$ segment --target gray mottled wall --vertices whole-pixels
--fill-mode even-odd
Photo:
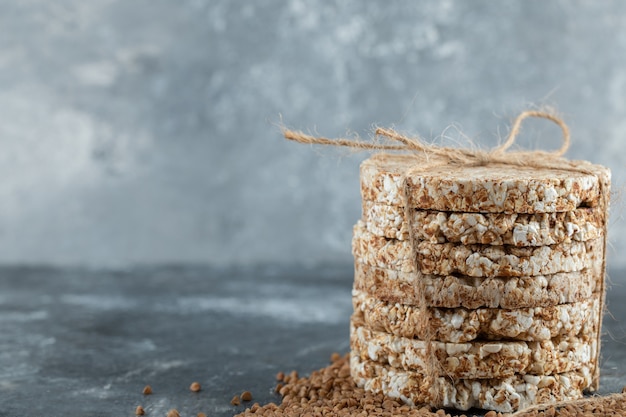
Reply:
[[[359,215],[358,162],[364,157],[333,149],[315,149],[282,141],[276,123],[281,119],[291,127],[308,129],[333,138],[352,130],[366,137],[373,124],[391,126],[434,140],[444,133],[456,140],[462,134],[489,147],[506,134],[512,116],[531,105],[551,104],[559,109],[574,132],[570,155],[611,166],[618,187],[624,180],[626,117],[626,3],[617,1],[340,1],[274,1],[28,0],[0,4],[0,262],[122,266],[140,263],[195,262],[225,265],[264,262],[350,262],[350,228]],[[527,146],[559,147],[559,130],[544,122],[528,123],[520,141]],[[626,266],[622,205],[618,200],[613,209],[611,266]]]

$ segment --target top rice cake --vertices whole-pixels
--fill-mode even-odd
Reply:
[[[395,154],[376,154],[362,162],[360,170],[362,200],[404,207],[403,190],[403,179],[406,173],[413,171],[406,180],[409,190],[408,202],[410,207],[421,209],[466,212],[519,213],[545,213],[570,211],[582,206],[593,207],[598,205],[602,199],[601,193],[609,193],[610,172],[607,168],[584,161],[571,161],[572,166],[582,171],[495,164],[484,166],[464,166],[436,165],[420,170],[418,166],[429,165],[428,161],[415,155]]]

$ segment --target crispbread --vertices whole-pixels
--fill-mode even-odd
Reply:
[[[574,210],[566,212],[525,214],[483,213],[465,213],[442,211],[410,209],[410,223],[413,228],[413,235],[416,239],[435,243],[456,242],[464,244],[480,244],[526,246],[540,246],[591,240],[602,236],[606,214],[598,207],[580,207]],[[401,240],[407,240],[409,235],[407,225],[404,220],[405,212],[403,207],[386,205],[369,201],[362,201],[362,219],[368,230],[374,235]]]
[[[583,301],[589,298],[595,291],[600,289],[603,277],[601,260],[596,260],[592,266],[581,271],[526,277],[474,277],[449,275],[445,276],[435,275],[420,275],[375,267],[363,263],[357,258],[355,262],[354,288],[367,293],[383,301],[408,305],[419,305],[424,301],[427,306],[451,308],[462,307],[473,309],[481,307],[515,309],[513,308],[543,307]]]
[[[610,171],[604,167],[584,161],[572,161],[572,170],[527,167],[495,164],[487,166],[455,166],[454,170],[447,165],[429,165],[428,161],[415,155],[377,154],[362,162],[360,171],[362,199],[390,205],[404,206],[403,178],[407,175],[408,197],[409,207],[432,210],[466,212],[515,213],[544,213],[574,210],[581,205],[592,206],[598,205],[602,200],[601,192],[607,192],[610,179]],[[428,169],[419,168],[427,165]]]
[[[515,277],[543,275],[579,271],[595,262],[603,259],[604,240],[599,238],[590,241],[565,243],[556,245],[535,247],[498,246],[484,245],[463,245],[450,243],[438,244],[432,244],[428,242],[418,242],[417,249],[419,263],[422,273],[444,275],[456,273],[477,277],[499,276],[504,277]]]
[[[586,326],[597,326],[601,318],[600,306],[600,294],[596,293],[585,301],[548,307],[541,307],[516,309],[480,308],[476,309],[454,308],[450,309],[430,307],[424,309],[419,307],[385,302],[358,290],[352,290],[353,312],[353,322],[357,325],[403,337],[459,343],[471,341],[480,338],[488,340],[499,340],[546,341],[562,335],[577,334]]]
[[[477,341],[461,343],[430,342],[432,353],[427,350],[428,342],[407,338],[369,329],[365,326],[357,326],[351,322],[350,341],[352,354],[359,355],[362,360],[371,360],[400,369],[425,373],[433,367],[438,376],[444,376],[456,379],[483,379],[508,377],[517,374],[530,374],[543,375],[567,372],[585,367],[594,368],[596,360],[597,342],[594,328],[586,328],[577,335],[573,336],[568,335],[541,342],[509,341]]]
[[[447,275],[457,273],[474,277],[492,276],[515,277],[552,274],[563,272],[580,271],[597,260],[603,258],[603,238],[582,242],[572,242],[548,246],[530,247],[480,245],[465,245],[453,243],[445,243],[441,244],[422,241],[416,242],[415,247],[408,241],[403,241],[376,236],[369,232],[362,221],[358,221],[353,229],[352,250],[354,257],[368,265],[397,270],[401,272],[414,272],[416,264],[414,258],[416,253],[420,272],[426,274]]]
[[[363,360],[357,355],[351,355],[350,360],[351,375],[356,385],[374,393],[382,393],[390,397],[399,399],[411,405],[426,404],[435,407],[450,407],[462,410],[467,410],[474,407],[503,412],[512,412],[527,406],[581,398],[584,390],[590,386],[592,378],[591,370],[585,367],[575,371],[552,375],[516,375],[511,377],[479,380],[471,379],[450,379],[446,377],[438,377],[434,385],[426,384],[424,374],[383,365],[371,360]]]

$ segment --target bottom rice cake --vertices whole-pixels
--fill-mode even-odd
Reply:
[[[480,338],[488,340],[499,340],[504,339],[528,341],[546,341],[562,335],[577,334],[587,325],[597,326],[601,319],[600,302],[600,294],[596,293],[588,299],[577,303],[563,304],[557,306],[516,309],[482,308],[476,309],[454,308],[450,309],[430,307],[422,308],[395,303],[389,303],[378,299],[358,290],[352,290],[352,296],[354,312],[353,317],[355,325],[363,325],[371,329],[409,338],[426,339],[457,343],[467,342]]]
[[[596,366],[597,340],[596,328],[587,325],[579,334],[559,336],[548,341],[536,342],[512,341],[478,341],[459,343],[430,342],[431,349],[427,350],[428,342],[397,336],[351,324],[350,334],[351,354],[357,355],[363,360],[369,360],[400,369],[424,373],[433,367],[437,375],[453,378],[468,379],[504,378],[519,374],[550,375],[586,368],[592,369]]]
[[[392,367],[351,354],[350,361],[351,375],[356,385],[370,392],[381,393],[389,397],[399,399],[410,405],[429,405],[435,407],[446,407],[467,410],[473,407],[504,412],[511,412],[537,404],[553,403],[581,398],[584,390],[590,386],[592,379],[591,371],[586,368],[554,375],[516,375],[505,378],[483,379],[452,379],[448,377],[436,377],[434,384],[430,384],[424,374]]]
[[[354,288],[388,302],[410,305],[419,305],[424,301],[427,306],[450,308],[464,307],[471,309],[482,307],[511,309],[533,307],[545,307],[587,300],[595,291],[600,289],[603,278],[602,261],[596,261],[592,267],[580,271],[528,277],[471,277],[460,275],[422,275],[371,266],[360,262],[356,258],[355,263]]]

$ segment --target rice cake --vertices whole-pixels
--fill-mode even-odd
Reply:
[[[478,380],[472,379],[451,379],[447,377],[438,377],[433,387],[426,383],[424,374],[387,366],[368,360],[363,360],[357,355],[350,355],[351,375],[356,385],[370,392],[381,393],[391,398],[399,399],[410,405],[426,404],[437,408],[448,407],[466,411],[473,407],[508,413],[533,405],[577,399],[582,397],[584,390],[588,388],[592,380],[591,370],[584,367],[578,370],[552,375],[516,375],[510,377]]]
[[[455,166],[453,170],[449,165],[436,165],[417,155],[395,154],[376,154],[360,163],[361,199],[389,205],[404,206],[403,180],[407,172],[408,200],[409,207],[432,210],[466,212],[511,213],[542,213],[571,211],[581,206],[593,207],[600,204],[610,181],[610,172],[607,168],[584,161],[570,161],[571,169],[541,168],[495,164],[484,166]]]
[[[419,275],[370,266],[355,260],[354,288],[367,293],[383,301],[408,305],[419,305],[423,302],[430,307],[456,308],[461,307],[472,309],[482,307],[511,309],[533,307],[546,307],[561,304],[579,302],[588,299],[596,290],[600,290],[603,277],[601,260],[596,260],[594,265],[581,271],[528,277],[475,277],[448,275]]]
[[[373,330],[386,332],[394,335],[425,340],[435,340],[443,342],[463,343],[477,339],[496,340],[546,341],[563,335],[580,333],[584,328],[592,327],[596,328],[601,319],[600,302],[600,294],[596,293],[588,299],[577,303],[563,304],[555,306],[514,309],[488,308],[469,309],[461,308],[444,308],[428,307],[424,310],[416,306],[411,306],[395,303],[387,303],[358,290],[352,290],[352,299],[354,312],[352,318],[356,326],[365,326]]]
[[[550,375],[580,369],[584,367],[591,368],[595,366],[597,347],[595,328],[587,328],[577,335],[565,335],[547,341],[537,342],[511,341],[498,342],[488,341],[477,341],[462,343],[431,342],[432,353],[427,350],[428,342],[392,335],[384,332],[376,331],[351,323],[350,332],[351,353],[358,356],[363,360],[370,360],[396,368],[423,373],[432,366],[428,360],[436,360],[437,375],[465,379],[479,379],[502,378],[520,374]]]
[[[599,259],[603,259],[603,238],[582,242],[572,242],[548,246],[530,247],[480,245],[466,245],[451,243],[442,244],[418,241],[413,248],[410,242],[384,238],[370,233],[362,221],[358,221],[353,229],[352,250],[354,257],[369,265],[396,270],[400,272],[415,272],[415,257],[416,252],[420,272],[424,274],[449,275],[455,273],[477,277],[492,276],[516,277],[552,274],[566,272],[580,271]]]
[[[603,235],[606,213],[598,207],[580,207],[575,210],[564,212],[524,214],[513,213],[509,214],[499,213],[465,213],[442,211],[410,209],[410,224],[415,239],[435,243],[456,242],[464,244],[480,244],[526,246],[542,246],[596,239]],[[375,235],[400,240],[407,240],[409,236],[408,226],[404,220],[405,212],[403,207],[386,205],[368,201],[362,201],[362,219],[368,231]]]
[[[548,246],[532,247],[499,246],[483,245],[463,245],[450,243],[438,244],[432,244],[428,242],[419,242],[416,249],[418,254],[419,266],[422,273],[444,275],[456,273],[477,277],[487,277],[491,276],[510,277],[533,276],[579,271],[604,258],[604,239],[595,239],[584,242],[574,242]]]

